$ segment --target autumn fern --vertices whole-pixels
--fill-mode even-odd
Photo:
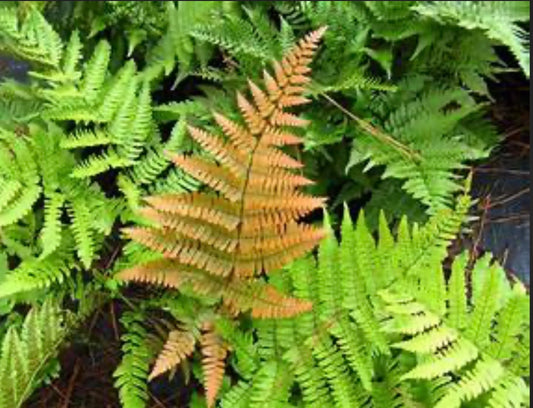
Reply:
[[[313,247],[323,234],[320,229],[296,223],[295,219],[322,205],[323,199],[308,197],[296,190],[311,181],[289,171],[302,165],[275,146],[298,143],[300,139],[284,130],[282,126],[303,126],[307,122],[283,110],[308,101],[300,95],[307,81],[308,66],[323,29],[310,34],[279,63],[274,63],[275,79],[265,71],[266,93],[250,81],[250,89],[255,103],[250,102],[238,92],[237,101],[245,120],[244,127],[215,112],[215,119],[229,140],[226,140],[195,127],[189,127],[190,134],[218,163],[195,156],[174,155],[173,160],[177,165],[214,190],[218,195],[206,193],[154,196],[145,200],[151,205],[142,212],[161,228],[131,228],[125,231],[131,238],[163,254],[165,258],[121,272],[119,277],[126,280],[136,280],[178,287],[188,283],[199,291],[222,296],[226,306],[236,311],[252,308],[252,314],[265,317],[288,315],[307,309],[310,305],[292,300],[286,300],[272,288],[249,282],[245,279],[276,269]]]

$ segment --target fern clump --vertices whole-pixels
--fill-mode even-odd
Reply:
[[[457,256],[450,267],[443,268],[450,242],[460,232],[470,207],[461,179],[467,166],[489,155],[501,139],[485,112],[494,99],[492,82],[503,72],[529,75],[526,35],[529,6],[527,2],[182,2],[7,2],[0,4],[0,358],[0,408],[21,407],[35,389],[59,374],[58,353],[68,339],[87,341],[87,335],[72,336],[81,323],[97,310],[91,325],[109,308],[122,359],[112,374],[117,393],[105,393],[111,407],[143,408],[160,398],[160,385],[182,388],[191,407],[480,407],[525,406],[529,392],[529,294],[519,282],[510,282],[490,257]],[[59,404],[91,405],[73,384]],[[289,109],[306,104],[308,108],[298,117]],[[316,218],[319,207],[324,209],[324,226]],[[349,215],[362,207],[355,222]],[[148,283],[127,287],[124,282]],[[344,216],[337,212],[345,202]]]
[[[524,333],[529,332],[529,296],[520,282],[509,283],[502,268],[487,256],[468,267],[468,256],[465,252],[455,259],[450,277],[446,278],[442,268],[447,246],[459,231],[469,206],[467,196],[460,199],[454,211],[444,210],[434,215],[425,226],[410,230],[404,218],[395,237],[389,229],[382,213],[380,218],[379,238],[376,242],[367,228],[364,213],[360,214],[355,226],[345,210],[339,243],[331,233],[321,244],[317,259],[311,256],[298,260],[272,278],[276,285],[290,289],[299,296],[313,301],[313,311],[287,320],[257,322],[253,331],[258,340],[249,342],[243,350],[251,351],[256,374],[249,374],[249,356],[242,360],[245,377],[221,399],[224,406],[237,398],[242,406],[256,406],[250,396],[267,386],[269,379],[260,374],[269,367],[283,365],[288,373],[283,387],[290,388],[296,384],[301,391],[300,403],[305,407],[335,402],[335,406],[423,406],[458,407],[469,401],[474,406],[524,406],[530,393],[526,380],[529,372],[523,369],[529,351]],[[237,352],[235,363],[238,371],[242,362]]]

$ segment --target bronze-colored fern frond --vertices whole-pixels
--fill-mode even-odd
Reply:
[[[171,369],[176,366],[187,357],[193,353],[195,346],[195,338],[190,332],[179,330],[173,330],[169,333],[168,338],[163,347],[163,349],[159,354],[148,379],[150,380]]]
[[[214,406],[215,400],[218,392],[222,384],[225,368],[225,360],[228,351],[228,347],[220,336],[216,333],[212,324],[208,322],[204,328],[204,332],[201,338],[202,353],[203,357],[202,361],[202,365],[204,376],[204,386],[206,394],[206,400],[208,408]]]
[[[163,254],[165,258],[136,266],[119,274],[119,278],[179,287],[186,284],[203,293],[220,295],[231,311],[252,310],[253,315],[261,317],[289,316],[311,308],[310,303],[287,298],[268,286],[251,284],[251,278],[279,268],[313,248],[325,234],[321,228],[299,223],[297,219],[323,205],[324,199],[306,195],[298,189],[313,182],[293,171],[303,165],[281,150],[281,146],[302,143],[300,139],[285,128],[306,126],[307,121],[287,112],[286,108],[310,102],[302,95],[305,84],[309,82],[310,64],[318,42],[326,29],[322,28],[307,35],[279,62],[274,63],[274,76],[264,71],[264,90],[249,80],[250,99],[237,92],[237,104],[243,116],[243,123],[237,123],[216,112],[213,117],[225,136],[220,136],[189,125],[189,133],[215,160],[196,156],[172,155],[174,163],[210,187],[212,191],[187,194],[168,194],[146,198],[149,207],[142,209],[143,216],[155,223],[158,227],[133,227],[125,231],[130,238]]]

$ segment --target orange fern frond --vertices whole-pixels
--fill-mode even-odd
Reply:
[[[204,328],[205,332],[202,334],[201,343],[203,359],[202,360],[202,365],[204,376],[204,387],[206,391],[206,399],[208,408],[213,407],[219,390],[222,384],[225,366],[225,360],[228,349],[221,337],[215,332],[212,324],[207,323]]]
[[[195,340],[193,336],[190,332],[178,330],[174,330],[169,333],[168,338],[157,358],[151,373],[148,378],[150,380],[170,370],[176,366],[187,357],[193,353],[195,345]]]
[[[251,283],[253,277],[275,270],[312,249],[325,235],[322,228],[300,224],[297,219],[324,205],[324,198],[308,196],[298,189],[313,182],[294,171],[302,167],[302,163],[281,150],[282,146],[298,144],[303,141],[287,128],[305,126],[309,122],[289,112],[285,108],[310,102],[301,95],[309,79],[311,60],[319,41],[326,28],[322,28],[307,35],[279,62],[273,63],[273,75],[264,70],[264,86],[249,80],[248,85],[251,97],[237,92],[237,104],[244,122],[237,123],[214,111],[213,115],[224,136],[191,126],[188,127],[189,134],[209,155],[205,157],[168,154],[175,164],[205,184],[211,191],[182,194],[168,194],[146,198],[149,207],[142,209],[142,215],[154,223],[155,227],[137,227],[126,229],[125,233],[130,238],[162,254],[163,259],[136,266],[120,273],[118,278],[175,287],[191,286],[200,293],[216,294],[234,311],[250,310],[254,316],[269,317],[293,315],[309,309],[310,305],[303,301],[286,299],[279,293]]]

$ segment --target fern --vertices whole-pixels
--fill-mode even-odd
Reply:
[[[57,67],[60,62],[62,54],[62,43],[59,36],[41,14],[36,9],[31,9],[23,21],[19,21],[16,8],[12,7],[8,4],[1,7],[0,30],[1,50],[15,56],[45,67]]]
[[[407,220],[402,220],[394,240],[382,213],[379,224],[379,238],[376,243],[366,228],[364,214],[360,215],[355,227],[345,211],[341,230],[342,240],[339,247],[332,235],[321,243],[317,266],[312,258],[298,260],[286,268],[286,275],[295,293],[315,302],[314,310],[284,322],[254,325],[256,357],[251,357],[257,370],[283,361],[294,376],[293,383],[303,394],[295,399],[303,406],[321,406],[335,400],[335,406],[409,407],[414,406],[458,406],[468,401],[489,401],[507,406],[524,404],[528,387],[516,366],[519,352],[524,352],[520,340],[520,332],[528,331],[526,311],[529,299],[520,283],[516,283],[511,291],[502,268],[480,259],[470,280],[464,253],[455,260],[450,277],[445,280],[441,262],[447,257],[447,246],[461,228],[469,207],[469,197],[463,196],[458,200],[455,211],[443,210],[431,217],[426,225],[409,230]],[[255,387],[263,387],[261,378],[248,378],[227,393],[229,400],[252,393]],[[471,287],[476,295],[467,298],[467,287]],[[372,277],[372,286],[367,286],[365,277]],[[253,344],[247,344],[246,350],[254,351]],[[332,292],[332,287],[344,289]]]
[[[493,321],[499,308],[497,300],[501,292],[497,285],[505,275],[501,267],[486,265],[483,269],[477,268],[478,273],[486,274],[482,281],[471,279],[474,289],[479,283],[481,286],[477,301],[468,308],[462,307],[458,308],[464,301],[463,295],[457,291],[461,283],[457,274],[465,274],[464,269],[455,265],[448,286],[450,310],[454,317],[448,321],[461,324],[457,328],[447,327],[445,322],[437,318],[428,325],[420,326],[425,316],[432,315],[425,307],[404,296],[391,297],[387,292],[383,293],[384,299],[389,305],[388,310],[401,327],[405,328],[415,323],[422,328],[416,331],[407,330],[413,337],[394,346],[427,357],[420,364],[405,374],[403,378],[436,378],[448,372],[457,373],[461,379],[458,383],[453,383],[446,386],[446,392],[435,406],[444,407],[460,406],[461,402],[471,400],[494,389],[504,375],[508,377],[513,372],[506,372],[506,360],[499,360],[504,349],[508,357],[512,356],[515,343],[508,340],[518,335],[517,328],[502,344],[501,337],[492,339],[492,332],[501,332],[499,325],[508,325],[500,320],[498,326],[494,327]],[[509,302],[516,302],[521,299],[523,311],[526,309],[527,297],[518,283],[513,298],[508,291]],[[512,324],[524,328],[527,323],[525,314],[518,309],[517,316]],[[499,390],[500,401],[513,398],[510,388],[507,394]],[[460,321],[467,321],[466,328]],[[491,350],[498,350],[498,354],[493,354]],[[472,368],[471,361],[477,362]],[[463,291],[467,288],[463,281]]]
[[[69,252],[75,249],[84,267],[88,268],[95,257],[95,252],[101,243],[102,236],[109,233],[110,227],[118,214],[116,205],[106,199],[99,187],[88,182],[75,182],[69,175],[75,165],[75,157],[60,148],[60,142],[64,136],[60,129],[51,125],[44,127],[33,125],[30,129],[31,139],[17,139],[15,134],[5,133],[3,148],[14,153],[11,163],[20,164],[13,166],[6,163],[5,182],[7,187],[3,195],[3,208],[0,217],[7,226],[11,226],[28,214],[36,202],[44,196],[45,208],[40,225],[39,256],[30,256],[8,274],[8,279],[0,285],[0,293],[4,296],[13,296],[17,293],[50,286],[55,283],[61,283],[69,275],[68,270],[77,268],[69,263],[75,261]],[[63,218],[64,213],[68,215],[68,221]],[[10,157],[5,154],[5,161]]]
[[[180,75],[182,80],[188,74],[192,72],[194,67],[199,64],[205,66],[212,50],[205,47],[205,45],[193,39],[192,34],[196,27],[206,22],[216,13],[222,11],[234,14],[235,10],[231,2],[221,2],[210,1],[200,3],[178,2],[177,7],[172,3],[166,3],[166,13],[168,17],[168,25],[165,33],[151,51],[143,75],[147,78],[156,78],[162,73],[168,75],[174,68],[177,61],[181,71]]]
[[[72,327],[91,312],[94,295],[82,282],[91,279],[90,289],[121,297],[119,281],[132,280],[165,286],[126,303],[134,309],[123,314],[123,357],[114,377],[123,407],[145,407],[148,401],[148,382],[180,367],[187,382],[191,374],[203,383],[206,397],[194,391],[189,405],[226,407],[345,407],[524,406],[529,395],[529,297],[523,285],[508,282],[500,267],[487,256],[473,262],[463,253],[454,261],[450,273],[441,266],[449,245],[467,218],[469,199],[463,195],[453,211],[454,196],[461,190],[460,173],[471,161],[485,157],[500,139],[483,115],[484,100],[491,100],[486,81],[504,68],[494,46],[507,45],[527,75],[526,3],[495,2],[206,2],[112,3],[9,2],[0,6],[0,51],[30,67],[22,79],[1,78],[0,93],[0,314],[7,314],[1,331],[4,346],[0,356],[0,406],[16,407],[50,376],[50,361]],[[352,223],[348,202],[341,223],[333,212],[325,215],[325,229],[296,222],[325,203],[320,196],[339,191],[330,204],[332,211],[345,201],[371,199]],[[64,296],[82,305],[76,314],[61,310],[50,300]],[[33,308],[23,324],[14,306],[46,298],[43,306]],[[202,96],[166,102],[169,75],[176,76],[172,88],[185,98],[200,91]],[[286,112],[285,108],[308,102],[313,102],[302,119]],[[245,85],[244,73],[252,97],[236,93],[241,115],[233,113],[232,95]],[[320,35],[325,43],[314,62],[312,83],[308,66]],[[263,88],[256,85],[267,62],[282,59],[263,75]],[[310,34],[293,49],[295,36],[328,25]],[[301,256],[325,236],[316,255]],[[303,159],[291,149],[302,141],[305,147]],[[116,234],[128,222],[138,225],[124,230],[126,243]],[[45,321],[52,307],[62,318]],[[44,355],[41,345],[56,338]],[[288,127],[308,127],[289,133]],[[334,236],[339,223],[341,240]],[[233,368],[224,378],[226,364]]]
[[[9,271],[0,283],[0,298],[14,298],[18,295],[49,287],[55,284],[61,284],[71,276],[73,267],[72,244],[71,240],[65,235],[60,245],[60,249],[55,251],[53,256],[49,256],[45,258],[39,257],[29,257],[25,259],[15,268]]]
[[[8,330],[2,342],[2,351],[0,361],[0,374],[2,378],[0,392],[0,407],[20,407],[25,399],[29,396],[34,387],[42,380],[39,376],[43,373],[45,366],[56,354],[65,333],[62,324],[62,318],[59,308],[51,303],[46,303],[40,308],[32,309],[26,317],[22,328],[19,333],[13,327]]]
[[[147,381],[149,374],[149,365],[153,354],[147,342],[147,332],[143,325],[145,314],[141,311],[136,312],[127,312],[122,315],[121,322],[125,328],[125,332],[122,337],[124,354],[121,361],[113,375],[116,379],[114,385],[119,391],[120,400],[124,408],[144,408],[148,399],[148,392]]]
[[[435,90],[389,114],[383,125],[385,132],[401,143],[405,144],[411,152],[421,152],[420,156],[405,153],[391,144],[382,142],[370,133],[359,133],[354,140],[352,152],[347,169],[360,162],[367,162],[365,170],[380,165],[387,165],[386,170],[383,174],[383,178],[393,177],[404,181],[402,188],[418,200],[427,206],[429,213],[450,206],[452,194],[459,189],[454,171],[464,167],[463,162],[477,159],[487,156],[488,150],[471,147],[462,137],[457,128],[461,120],[478,109],[462,90]],[[459,108],[446,110],[443,109],[452,102],[461,104]]]
[[[24,319],[22,326],[18,329],[14,326],[9,327],[2,340],[0,359],[0,408],[15,408],[22,407],[25,401],[37,387],[49,378],[49,369],[50,365],[56,357],[67,335],[94,310],[101,300],[91,289],[87,288],[85,299],[81,299],[78,310],[74,313],[61,309],[57,301],[50,299],[46,300],[42,305],[32,307]]]
[[[124,279],[157,282],[176,287],[188,282],[194,283],[194,274],[199,274],[195,286],[208,293],[219,293],[225,280],[250,276],[279,267],[283,263],[312,247],[321,236],[320,231],[302,227],[290,222],[297,216],[308,212],[317,206],[321,200],[306,197],[296,192],[295,187],[309,182],[284,170],[299,166],[295,160],[270,147],[297,142],[296,136],[275,129],[281,125],[301,125],[305,122],[283,111],[283,107],[301,103],[306,101],[295,94],[307,80],[303,75],[310,70],[306,66],[322,32],[318,31],[305,39],[283,60],[282,65],[275,64],[276,80],[265,73],[267,89],[273,100],[280,99],[278,109],[254,83],[249,84],[255,101],[254,107],[239,93],[237,100],[246,121],[246,129],[219,114],[214,117],[231,141],[226,145],[219,139],[197,128],[189,127],[190,135],[221,162],[221,167],[214,166],[211,161],[185,156],[175,156],[174,162],[221,194],[221,198],[204,194],[155,196],[148,200],[153,207],[145,210],[144,215],[165,227],[165,229],[129,229],[129,236],[173,259],[168,261],[157,261],[124,271],[120,276]],[[236,281],[225,289],[235,297],[239,291],[246,291],[234,298],[226,296],[224,300],[231,309],[245,309],[256,304],[253,314],[269,316],[279,309],[268,305],[267,298],[282,300],[276,292],[266,287],[249,285]],[[258,258],[254,258],[257,225],[264,232],[265,240]],[[181,246],[176,246],[165,236],[177,230],[184,240]],[[282,228],[291,231],[286,241],[275,242],[274,236]],[[262,293],[263,300],[245,299],[250,293]],[[187,249],[195,241],[201,244],[197,250]],[[292,303],[290,307],[296,307],[295,312],[307,306]],[[205,228],[205,233],[195,229],[198,222]],[[274,230],[264,223],[275,221]],[[209,210],[212,205],[220,206],[222,210]],[[175,267],[182,271],[182,275],[171,272]],[[273,167],[272,176],[267,176],[268,167]],[[281,90],[286,89],[294,94],[281,94]],[[162,266],[167,272],[162,273],[158,271]],[[209,276],[213,276],[213,281],[209,285]],[[262,212],[252,213],[257,208]]]
[[[529,45],[527,41],[527,33],[515,23],[529,20],[529,3],[523,1],[510,3],[498,1],[490,2],[435,2],[417,5],[415,9],[418,13],[441,22],[451,22],[468,29],[481,29],[492,39],[500,42],[508,47],[516,58],[525,74],[529,78]]]

